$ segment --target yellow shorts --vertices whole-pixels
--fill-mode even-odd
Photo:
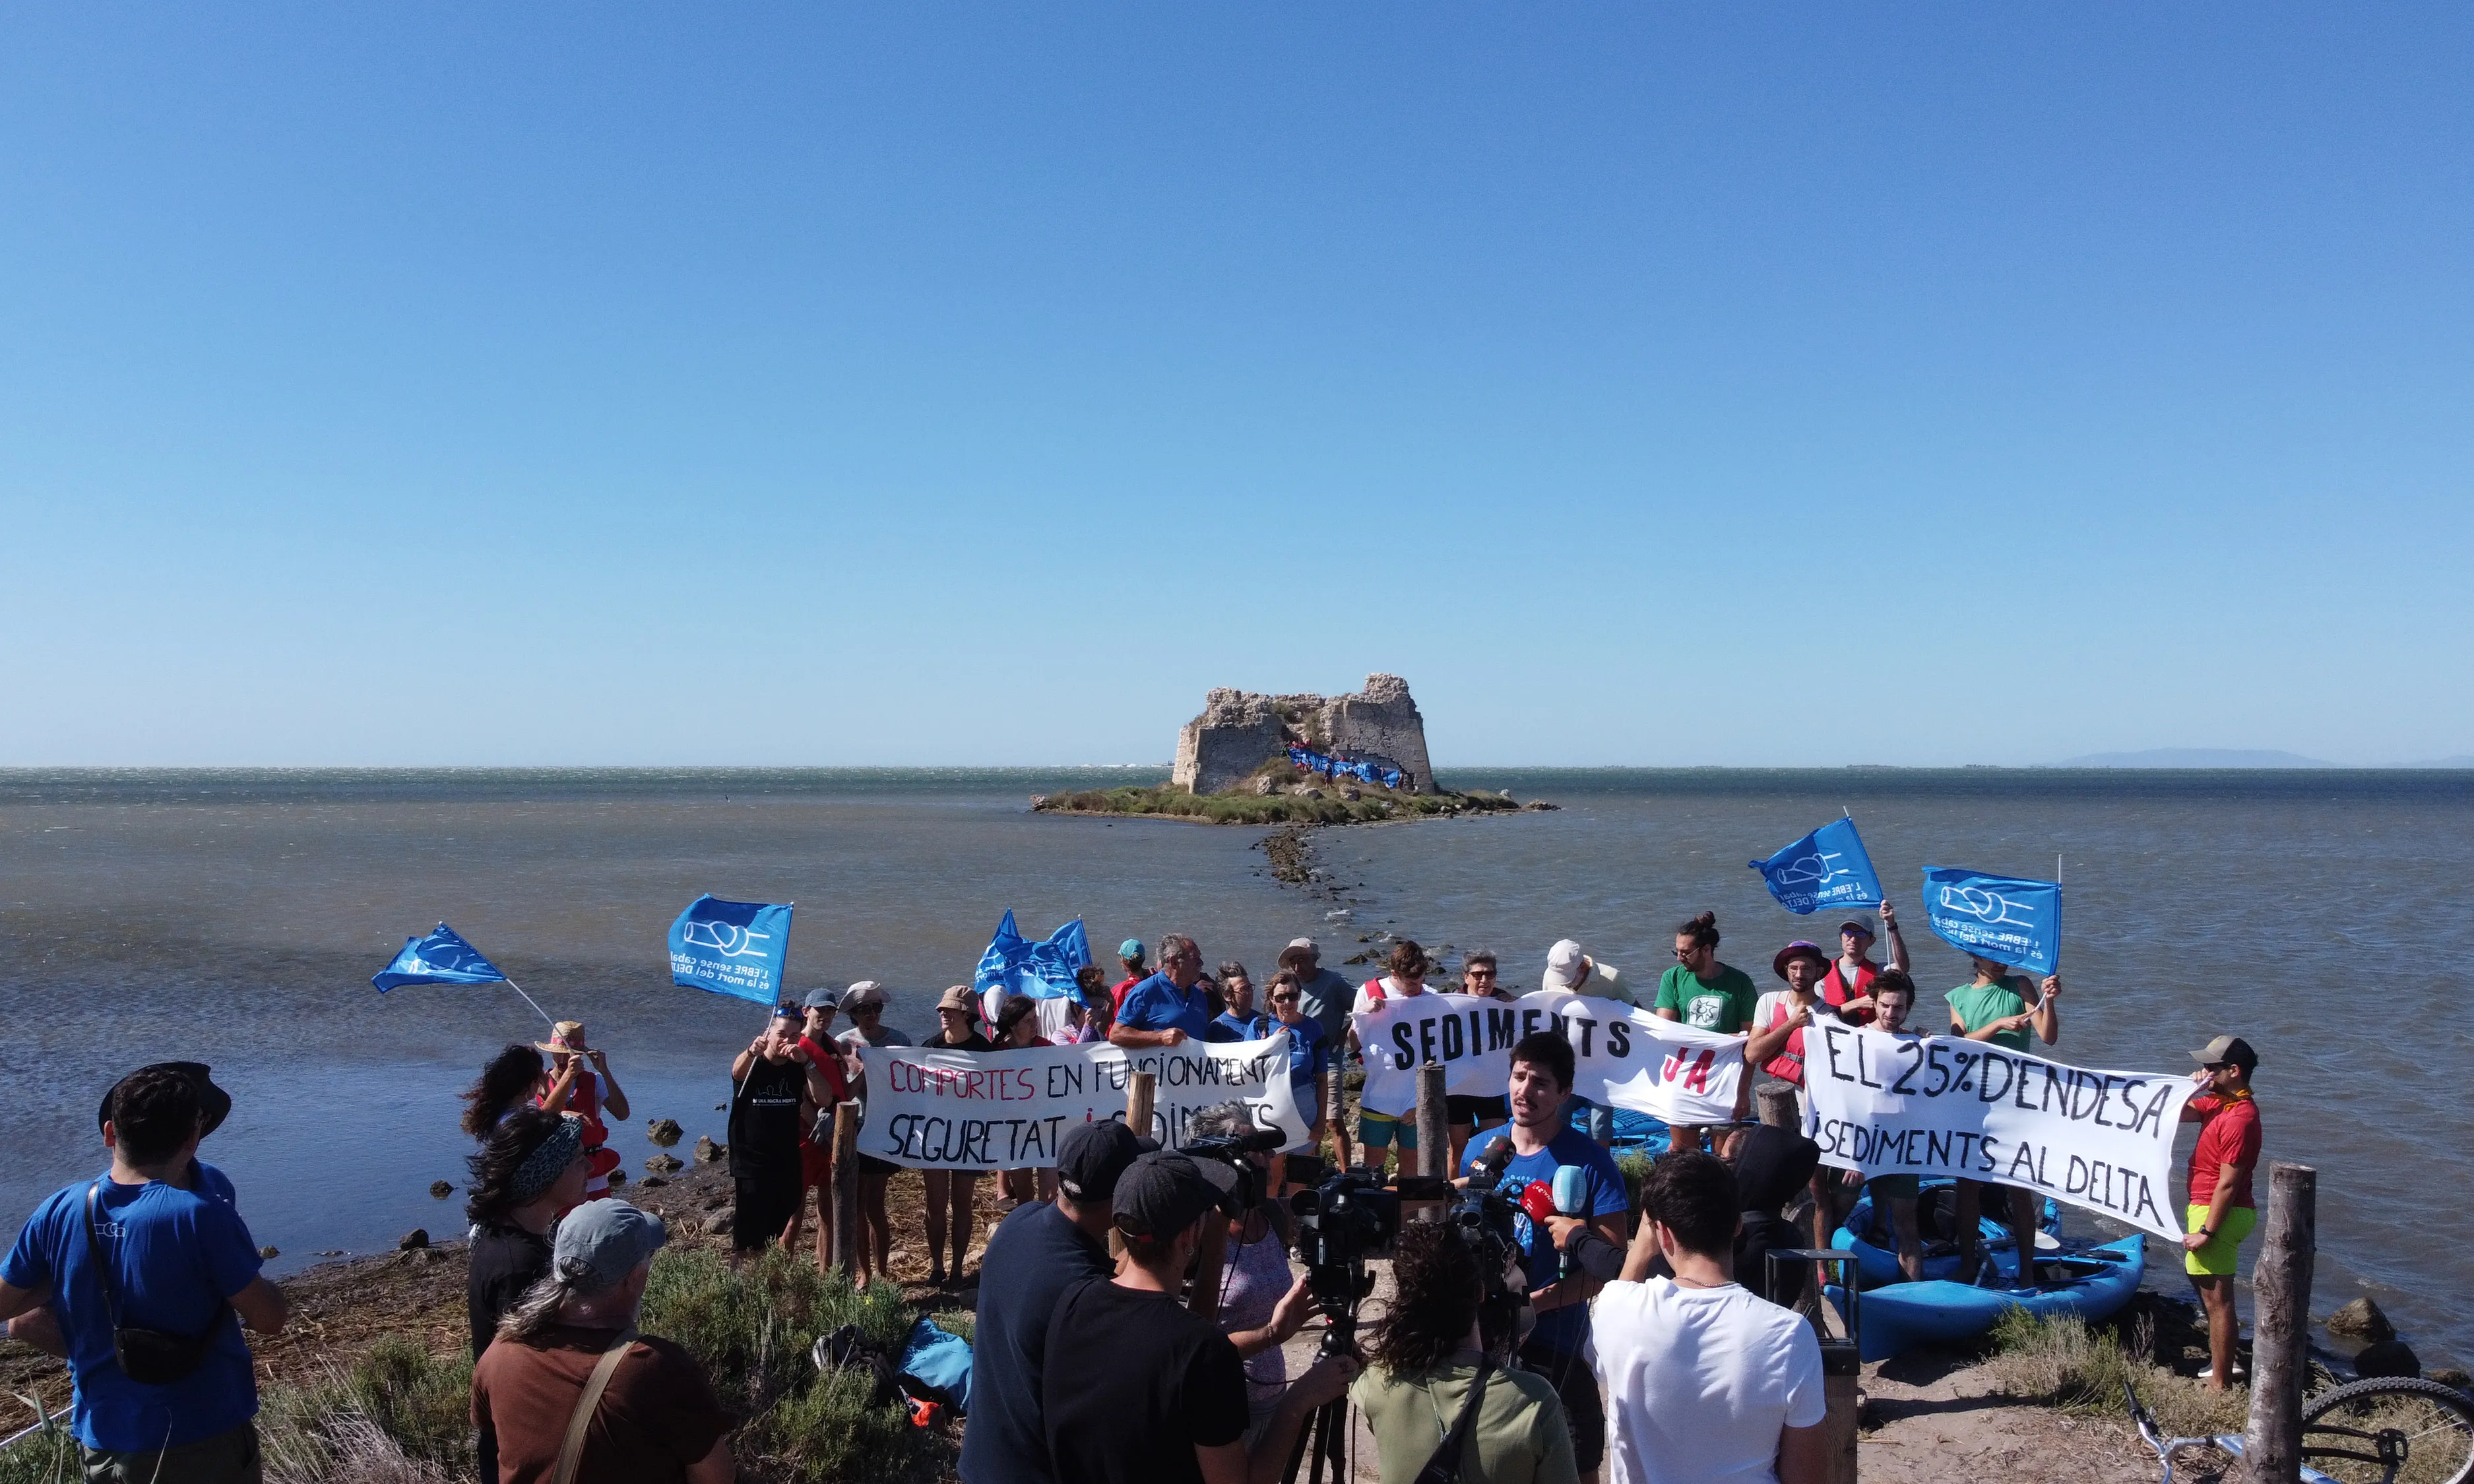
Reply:
[[[2245,1207],[2229,1207],[2224,1212],[2215,1236],[2205,1245],[2195,1251],[2185,1250],[2186,1270],[2190,1275],[2229,1277],[2236,1274],[2239,1245],[2253,1232],[2257,1217],[2256,1209]],[[2207,1223],[2209,1209],[2205,1203],[2188,1206],[2185,1231],[2195,1233]]]

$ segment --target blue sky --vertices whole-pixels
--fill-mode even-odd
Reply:
[[[2474,752],[2474,631],[2461,575],[2474,550],[2474,14],[2447,7],[1760,8],[748,6],[12,8],[0,91],[0,764],[1109,762],[1162,759],[1207,685],[1343,690],[1377,668],[1411,678],[1442,764],[2033,762],[2107,749],[2260,746],[2363,763]]]

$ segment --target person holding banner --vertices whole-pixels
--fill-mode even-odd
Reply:
[[[1284,967],[1272,980],[1267,993],[1273,1017],[1290,1037],[1290,1078],[1293,1100],[1305,1116],[1309,1134],[1297,1145],[1272,1156],[1268,1188],[1284,1199],[1290,1192],[1286,1181],[1286,1160],[1290,1154],[1310,1155],[1318,1149],[1327,1126],[1324,1114],[1331,1072],[1331,1045],[1319,1023],[1306,1015],[1296,970]]]
[[[969,1169],[929,1168],[922,1171],[925,1193],[925,1226],[931,1259],[930,1284],[942,1288],[948,1281],[944,1252],[948,1231],[952,1232],[952,1282],[960,1284],[973,1231],[973,1201],[978,1175]],[[975,1026],[977,1002],[968,986],[957,985],[946,990],[937,1004],[939,1030],[922,1041],[921,1046],[984,1053],[995,1047]]]
[[[1189,936],[1174,933],[1163,936],[1159,950],[1160,970],[1125,991],[1119,1001],[1116,1021],[1110,1032],[1110,1043],[1129,1049],[1174,1047],[1187,1039],[1204,1040],[1213,1015],[1207,992],[1201,987],[1202,959],[1198,945]]]
[[[2210,1390],[2225,1391],[2234,1371],[2238,1327],[2233,1291],[2240,1246],[2257,1221],[2251,1179],[2262,1149],[2262,1126],[2249,1083],[2257,1064],[2256,1052],[2240,1037],[2219,1036],[2192,1057],[2202,1065],[2193,1079],[2208,1090],[2185,1103],[2181,1120],[2201,1125],[2188,1169],[2187,1234],[2182,1238],[2188,1273],[2200,1295],[2208,1319],[2211,1356]]]
[[[1040,1033],[1039,1001],[1019,995],[1007,996],[996,1019],[995,1049],[1011,1050],[1050,1047],[1055,1043]],[[1056,1172],[1055,1166],[1012,1168],[1000,1172],[1001,1193],[1017,1204],[1055,1198]]]
[[[1419,944],[1404,939],[1395,944],[1388,960],[1388,973],[1369,980],[1360,988],[1352,1006],[1352,1016],[1370,1014],[1389,999],[1412,999],[1425,993],[1424,978],[1433,966]],[[1370,1162],[1379,1168],[1386,1157],[1379,1152],[1396,1144],[1400,1154],[1400,1173],[1408,1173],[1417,1149],[1417,1132],[1414,1120],[1405,1120],[1360,1106],[1358,1124],[1359,1140]],[[1348,1032],[1347,1045],[1352,1052],[1361,1049],[1354,1024]]]
[[[1445,1097],[1451,1143],[1450,1168],[1458,1167],[1473,1133],[1508,1123],[1510,1115],[1507,1096],[1450,1093]],[[1487,949],[1472,949],[1464,954],[1460,993],[1492,998],[1507,1003],[1516,1003],[1517,997],[1500,984],[1497,955]],[[1610,1114],[1609,1133],[1612,1137],[1612,1120]]]
[[[2058,975],[2047,974],[2040,988],[1997,961],[1971,953],[1972,982],[1955,988],[1946,995],[1952,1034],[2024,1053],[2029,1051],[2028,1027],[2048,1045],[2057,1043],[2059,1030],[2057,997],[2062,986]],[[1979,1217],[1985,1190],[1997,1191],[2006,1208],[2006,1221],[2021,1257],[2020,1282],[2029,1282],[2040,1198],[2025,1187],[1961,1178],[1956,1181],[1956,1218],[1963,1281],[1975,1281],[1985,1259],[1980,1248]],[[2025,996],[2031,989],[2040,989],[2039,998],[2031,1010]]]
[[[1721,938],[1713,912],[1703,912],[1675,929],[1674,955],[1678,962],[1661,976],[1653,1012],[1659,1017],[1729,1036],[1748,1032],[1758,1008],[1758,991],[1748,974],[1716,959]],[[1698,1126],[1670,1128],[1670,1148],[1699,1148],[1706,1131]]]
[[[1270,1035],[1270,1017],[1254,1010],[1254,993],[1249,972],[1241,963],[1232,960],[1224,962],[1220,967],[1223,1009],[1206,1028],[1205,1040],[1213,1041],[1245,1041],[1263,1039]]]
[[[1918,1206],[1922,1178],[1912,1173],[1877,1175],[1866,1183],[1874,1201],[1874,1209],[1889,1210],[1901,1273],[1906,1281],[1924,1281],[1921,1222]],[[1917,1040],[1916,1034],[1905,1029],[1905,1020],[1915,1005],[1916,993],[1912,980],[1903,969],[1892,968],[1880,971],[1871,982],[1873,1029],[1906,1041]],[[1858,1174],[1851,1169],[1845,1177],[1852,1184]]]

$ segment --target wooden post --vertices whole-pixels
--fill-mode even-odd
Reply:
[[[1418,1072],[1418,1099],[1415,1113],[1416,1136],[1419,1143],[1414,1174],[1425,1177],[1445,1177],[1449,1175],[1449,1130],[1445,1089],[1446,1069],[1441,1065],[1420,1065]],[[1407,1204],[1418,1221],[1438,1221],[1444,1206],[1439,1201],[1426,1200]],[[1410,1173],[1404,1161],[1403,1173]]]
[[[838,1103],[835,1117],[831,1187],[832,1227],[830,1251],[833,1265],[856,1281],[865,1241],[861,1210],[861,1171],[857,1149],[861,1105],[854,1099]]]
[[[2280,1161],[2272,1165],[2271,1197],[2264,1241],[2253,1275],[2254,1309],[2252,1380],[2244,1452],[2249,1484],[2295,1484],[2300,1468],[2302,1393],[2306,1383],[2311,1291],[2316,1247],[2316,1168]]]
[[[1801,1119],[1796,1090],[1793,1087],[1783,1083],[1776,1083],[1758,1089],[1758,1119],[1764,1125],[1787,1129],[1792,1132],[1800,1131]]]
[[[1345,1120],[1346,1108],[1345,1078],[1345,1059],[1335,1052],[1327,1076],[1324,1114],[1328,1134],[1332,1139],[1336,1168],[1348,1166],[1348,1139]]]
[[[1138,1137],[1151,1137],[1155,1096],[1155,1074],[1145,1070],[1132,1073],[1128,1092],[1127,1124]]]

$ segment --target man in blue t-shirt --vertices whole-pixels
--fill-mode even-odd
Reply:
[[[72,1427],[84,1448],[87,1474],[158,1479],[163,1484],[220,1484],[257,1479],[261,1467],[254,1422],[257,1406],[252,1357],[228,1307],[252,1328],[267,1334],[280,1329],[288,1311],[280,1292],[260,1275],[256,1248],[235,1209],[211,1190],[187,1189],[204,1127],[199,1082],[176,1066],[159,1065],[133,1073],[114,1089],[103,1135],[112,1161],[104,1178],[57,1191],[29,1218],[0,1268],[0,1320],[49,1304],[67,1352],[74,1386]],[[131,1379],[114,1357],[116,1326],[205,1340],[193,1366],[154,1385]],[[105,1267],[99,1272],[92,1257],[99,1246]]]
[[[1511,1125],[1480,1133],[1467,1147],[1461,1174],[1471,1176],[1507,1138],[1511,1149],[1496,1187],[1516,1204],[1534,1183],[1551,1186],[1559,1167],[1577,1166],[1584,1174],[1584,1197],[1576,1212],[1610,1242],[1622,1246],[1629,1200],[1624,1179],[1607,1149],[1570,1126],[1564,1114],[1574,1078],[1574,1054],[1568,1041],[1552,1031],[1540,1031],[1522,1038],[1512,1049],[1509,1081]],[[1516,1218],[1516,1233],[1524,1253],[1535,1327],[1518,1353],[1522,1368],[1547,1378],[1561,1399],[1573,1438],[1575,1464],[1584,1484],[1595,1481],[1606,1445],[1604,1415],[1594,1374],[1583,1354],[1589,1337],[1589,1303],[1598,1285],[1584,1274],[1560,1278],[1561,1259],[1550,1233],[1524,1212]]]
[[[1212,1013],[1207,993],[1198,986],[1203,959],[1195,942],[1183,934],[1168,934],[1160,941],[1159,971],[1132,986],[1124,996],[1108,1038],[1113,1044],[1129,1049],[1174,1047],[1188,1039],[1205,1041]]]

